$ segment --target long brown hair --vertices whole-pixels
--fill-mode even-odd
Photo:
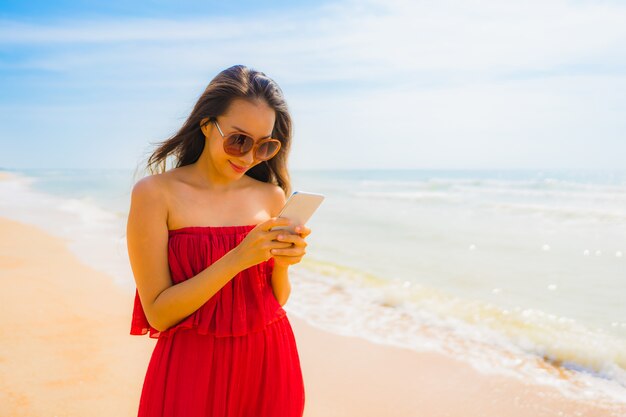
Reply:
[[[258,180],[280,186],[288,197],[291,193],[291,185],[287,165],[293,130],[291,117],[284,96],[278,84],[262,72],[240,65],[234,65],[222,71],[214,77],[199,98],[190,114],[178,132],[164,141],[155,143],[158,147],[147,160],[145,167],[150,174],[166,172],[168,157],[175,157],[175,168],[191,164],[197,161],[205,147],[205,137],[200,128],[200,121],[205,118],[212,118],[224,114],[233,99],[240,98],[252,101],[262,100],[275,110],[276,117],[272,136],[281,142],[280,152],[271,159],[256,165],[245,174]]]

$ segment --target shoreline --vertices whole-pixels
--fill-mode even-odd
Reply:
[[[128,334],[134,293],[127,292],[113,282],[113,278],[83,263],[68,249],[66,240],[50,235],[38,227],[0,217],[0,263],[2,324],[0,334],[0,414],[18,416],[55,415],[79,416],[86,415],[135,416],[148,361],[156,340]],[[554,388],[528,384],[512,378],[482,374],[464,362],[436,353],[425,353],[373,343],[361,338],[338,335],[313,327],[297,316],[288,314],[297,342],[305,383],[305,417],[360,416],[465,416],[470,415],[493,416],[619,416],[601,405],[565,398]]]

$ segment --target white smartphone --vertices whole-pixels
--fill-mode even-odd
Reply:
[[[296,233],[294,228],[298,225],[305,225],[309,219],[317,209],[324,199],[326,197],[322,194],[300,191],[294,191],[288,199],[277,217],[287,218],[293,221],[292,226],[276,226],[269,230],[287,230],[292,233]]]

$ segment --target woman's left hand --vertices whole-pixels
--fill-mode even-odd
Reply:
[[[276,239],[277,241],[284,242],[291,242],[293,246],[280,249],[272,249],[271,253],[274,260],[274,267],[286,267],[300,262],[302,258],[306,253],[305,249],[307,245],[306,241],[304,239],[311,233],[311,229],[303,225],[298,225],[296,228],[296,233],[292,233],[285,229]]]

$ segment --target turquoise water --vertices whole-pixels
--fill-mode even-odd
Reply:
[[[322,193],[327,197],[309,223],[308,252],[302,263],[292,268],[292,296],[286,307],[324,328],[415,348],[435,348],[478,359],[480,351],[493,358],[493,349],[518,355],[533,355],[591,379],[598,395],[609,392],[612,399],[626,400],[626,305],[623,301],[626,290],[626,172],[572,171],[473,171],[414,170],[356,171],[292,171],[293,189]],[[132,170],[26,170],[14,172],[30,179],[23,187],[40,197],[5,191],[14,200],[0,203],[0,214],[17,216],[44,196],[55,196],[49,207],[60,207],[93,228],[108,222],[118,256],[123,253],[124,228],[132,185]],[[133,284],[122,258],[117,259],[119,281]],[[462,351],[451,347],[474,342],[477,354],[469,354],[466,345]],[[426,340],[414,329],[430,328],[434,337]],[[543,377],[517,365],[518,373]],[[511,369],[503,361],[496,366]],[[488,340],[489,349],[479,345]]]
[[[375,274],[380,277],[422,282],[458,295],[514,306],[539,308],[557,314],[576,318],[626,337],[626,307],[619,290],[626,290],[626,172],[542,171],[397,171],[293,171],[292,176],[294,188],[324,193],[327,198],[308,226],[316,232],[310,237],[316,258]],[[131,170],[24,170],[19,172],[34,179],[33,188],[44,192],[93,204],[122,216],[126,215],[133,181]]]
[[[511,306],[536,307],[585,321],[626,337],[626,308],[619,290],[626,290],[626,172],[540,171],[399,171],[292,171],[293,188],[323,193],[328,197],[309,225],[315,232],[310,238],[317,258],[385,277],[426,283],[461,296],[466,295]],[[24,170],[19,172],[34,179],[33,188],[44,192],[93,204],[122,216],[127,213],[133,172],[121,170]]]

